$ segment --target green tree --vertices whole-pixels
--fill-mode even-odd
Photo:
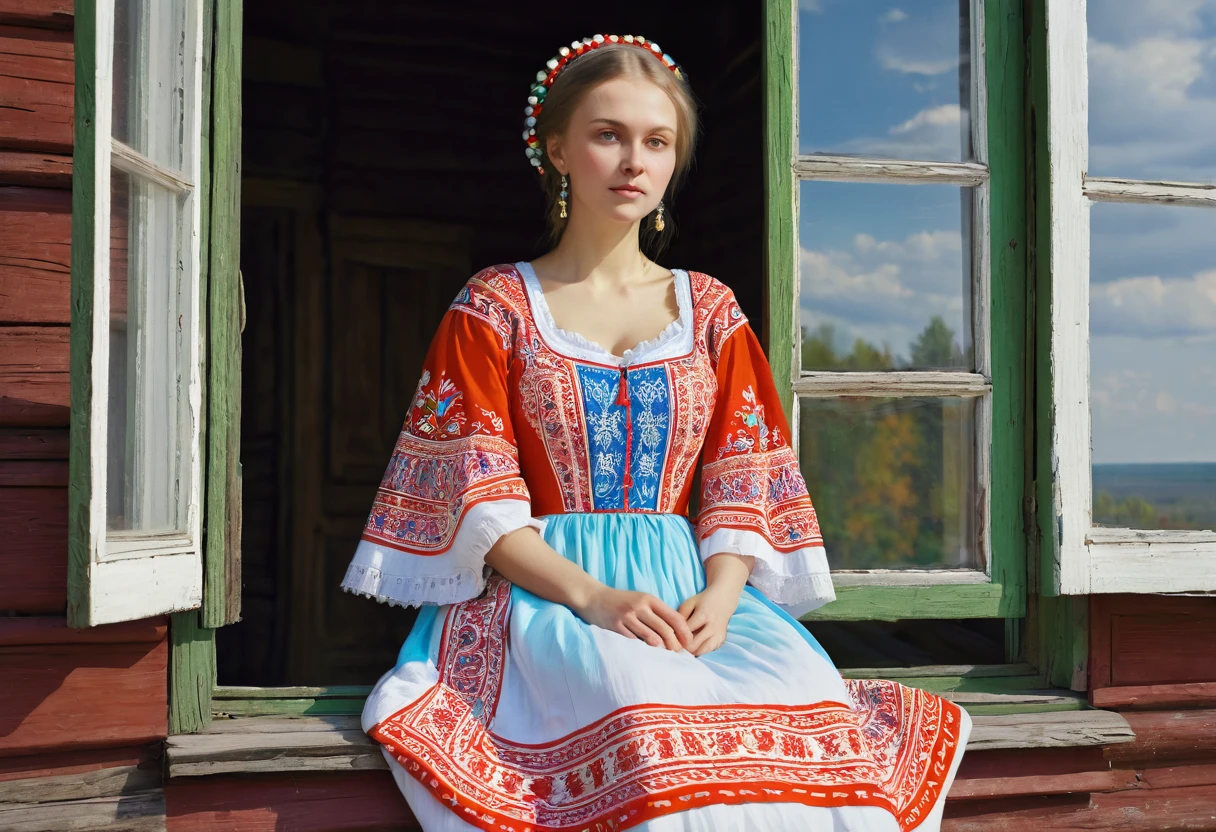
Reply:
[[[926,327],[911,345],[911,366],[921,368],[951,368],[967,366],[966,357],[955,340],[955,334],[940,316],[933,316]]]

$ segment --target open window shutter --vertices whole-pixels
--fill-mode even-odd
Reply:
[[[75,114],[71,299],[71,426],[69,514],[68,624],[89,626],[199,607],[202,600],[202,415],[200,251],[200,153],[203,29],[201,3],[164,4],[154,0],[123,2],[116,20],[115,0],[78,0],[75,9]]]
[[[1216,532],[1209,530],[1132,529],[1095,525],[1093,505],[1090,352],[1090,208],[1095,203],[1137,202],[1162,211],[1167,203],[1189,210],[1211,210],[1210,184],[1148,181],[1089,176],[1089,151],[1087,35],[1085,4],[1070,0],[1047,0],[1048,140],[1050,151],[1050,226],[1040,230],[1050,237],[1051,502],[1038,509],[1051,515],[1044,529],[1053,540],[1044,549],[1044,590],[1052,594],[1206,592],[1216,590]]]
[[[205,513],[204,593],[201,624],[212,628],[239,621],[241,605],[240,550],[242,519],[240,448],[241,335],[244,325],[244,295],[239,263],[240,227],[241,139],[242,0],[212,0],[214,16],[209,124],[210,136],[210,190],[208,255],[207,466]]]

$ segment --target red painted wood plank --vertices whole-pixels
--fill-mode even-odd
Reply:
[[[1132,787],[1135,783],[1135,773],[1124,770],[1106,770],[1100,771],[1080,772],[1062,775],[1014,775],[1005,777],[956,780],[947,796],[950,801],[985,800],[1004,798],[1098,792]]]
[[[1216,710],[1199,710],[1128,712],[1122,714],[1136,735],[1136,740],[1104,747],[1105,757],[1112,765],[1123,768],[1152,764],[1159,766],[1166,761],[1195,760],[1216,757]]]
[[[1056,798],[1015,798],[999,801],[968,801],[947,805],[941,832],[1024,832],[1042,830],[1061,832],[1159,832],[1165,830],[1211,830],[1216,828],[1216,786],[1208,785],[1200,787],[1153,790],[1131,790]]]
[[[16,25],[43,27],[57,29],[72,29],[74,18],[73,0],[3,0],[0,4],[0,22]]]
[[[68,626],[63,616],[32,616],[25,617],[0,618],[0,646],[68,644],[157,644],[163,641],[168,633],[168,619],[164,616],[86,628],[73,628]]]
[[[66,155],[25,151],[0,151],[0,186],[19,186],[62,189],[71,189],[72,158]]]
[[[1216,681],[1216,599],[1210,599],[1206,610],[1184,614],[1117,614],[1112,617],[1112,685],[1143,685],[1159,683],[1175,683]]]
[[[152,742],[167,736],[167,675],[168,638],[156,643],[116,644],[62,644],[1,647],[0,652],[0,675],[7,683],[0,687],[0,756],[22,756],[79,748],[128,745]]]
[[[27,614],[52,613],[62,614],[66,607],[67,547],[67,512],[68,492],[66,488],[0,488],[0,538],[4,543],[0,547],[0,609]]]
[[[76,749],[58,753],[5,758],[0,758],[0,782],[31,778],[69,775],[116,767],[156,764],[163,754],[163,747],[157,743],[150,745],[95,749]]]
[[[1090,628],[1089,637],[1089,681],[1088,688],[1091,693],[1096,689],[1111,685],[1110,608],[1110,595],[1090,595],[1089,602]]]
[[[348,830],[415,830],[419,828],[389,772],[382,771],[288,775],[222,776],[178,779],[165,785],[168,832],[274,832],[344,832]]]
[[[6,104],[0,110],[0,148],[71,152],[73,139],[74,74],[72,32],[4,26],[0,28],[0,100]]]
[[[1216,708],[1216,682],[1200,682],[1183,684],[1135,686],[1113,686],[1090,691],[1090,701],[1097,707],[1110,709],[1137,708],[1153,708],[1157,709],[1197,707]]]
[[[13,487],[68,487],[68,460],[0,460],[0,488]]]
[[[11,428],[0,428],[0,460],[67,460],[69,451],[69,435],[66,429]]]
[[[0,323],[46,323],[65,324],[70,322],[71,191],[23,187],[0,187]]]
[[[67,327],[12,326],[0,328],[0,399],[4,400],[5,407],[0,409],[0,426],[16,426],[10,419],[23,408],[29,409],[31,417],[44,416],[52,408],[62,412],[63,424],[67,424],[69,400],[69,332]],[[45,420],[32,423],[41,426],[47,425]]]

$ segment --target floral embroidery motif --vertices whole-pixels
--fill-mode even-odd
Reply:
[[[702,706],[641,705],[625,707],[553,742],[521,746],[492,733],[505,659],[511,584],[495,578],[482,598],[454,605],[445,624],[438,682],[424,694],[372,730],[372,736],[390,750],[406,770],[429,788],[454,812],[478,829],[544,832],[622,828],[689,807],[714,803],[794,802],[817,806],[877,806],[894,813],[902,830],[914,829],[938,800],[958,739],[962,711],[945,699],[888,680],[847,680],[850,703],[826,701],[799,706],[764,705]]]
[[[591,460],[591,479],[595,509],[624,508],[624,478],[626,447],[626,411],[624,406],[616,403],[620,373],[609,369],[580,363],[576,365],[583,398],[583,408]]]
[[[438,440],[457,438],[463,435],[461,430],[468,420],[462,404],[463,393],[442,371],[435,387],[428,387],[432,377],[429,369],[423,369],[407,422],[407,429],[417,436]],[[472,423],[470,434],[502,435],[504,421],[493,411],[477,406],[489,422],[489,427],[480,419]]]
[[[629,493],[629,508],[656,510],[659,503],[659,492],[670,424],[670,406],[667,374],[663,365],[640,368],[629,373],[628,388],[631,405],[631,428],[630,471],[632,482]]]
[[[362,535],[363,539],[392,548],[423,555],[438,554],[450,548],[461,519],[469,507],[485,500],[510,498],[528,500],[529,494],[520,472],[516,447],[502,437],[477,435],[440,441],[425,439],[403,430],[380,484]]]
[[[704,465],[702,473],[702,504],[697,523],[697,539],[704,539],[721,527],[754,531],[770,542],[778,551],[791,551],[807,546],[822,544],[820,528],[793,450],[787,445],[770,451],[733,455]]]
[[[757,401],[757,397],[752,385],[749,385],[740,392],[745,403],[734,413],[735,421],[732,425],[742,425],[729,432],[727,442],[718,449],[718,459],[730,454],[750,453],[757,450],[762,452],[785,444],[778,428],[770,428],[765,421],[765,406]]]

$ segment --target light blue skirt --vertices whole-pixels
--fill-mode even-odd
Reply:
[[[722,646],[699,657],[654,646],[587,623],[567,607],[501,581],[478,601],[422,608],[393,668],[377,683],[364,710],[363,727],[379,740],[398,785],[425,832],[470,832],[476,829],[636,829],[645,832],[754,832],[794,830],[850,832],[938,832],[944,797],[963,754],[931,774],[925,761],[940,749],[943,735],[964,745],[971,723],[964,711],[931,747],[913,747],[927,720],[902,723],[910,712],[955,707],[898,685],[857,695],[806,628],[749,584],[742,593]],[[684,515],[631,512],[546,514],[543,535],[549,546],[608,586],[653,594],[674,609],[705,588],[706,579],[692,525]],[[848,722],[849,727],[800,757],[758,747],[757,783],[722,780],[718,787],[700,786],[708,772],[725,771],[736,764],[721,742],[752,743],[781,734],[798,747]],[[697,731],[713,750],[698,759],[682,738],[674,754],[664,736],[691,736]],[[538,797],[538,784],[559,790],[545,816],[523,818]],[[623,736],[611,726],[634,732],[645,753],[622,763]],[[563,813],[596,790],[594,814]],[[880,772],[921,772],[892,784],[888,801]],[[864,749],[872,737],[887,749],[873,757]],[[509,761],[528,758],[533,767],[518,774]],[[789,733],[790,720],[805,717],[808,728]],[[660,771],[630,780],[622,772]],[[851,717],[857,707],[874,711],[869,717]],[[875,776],[857,780],[858,764]],[[498,791],[482,783],[508,784]]]

